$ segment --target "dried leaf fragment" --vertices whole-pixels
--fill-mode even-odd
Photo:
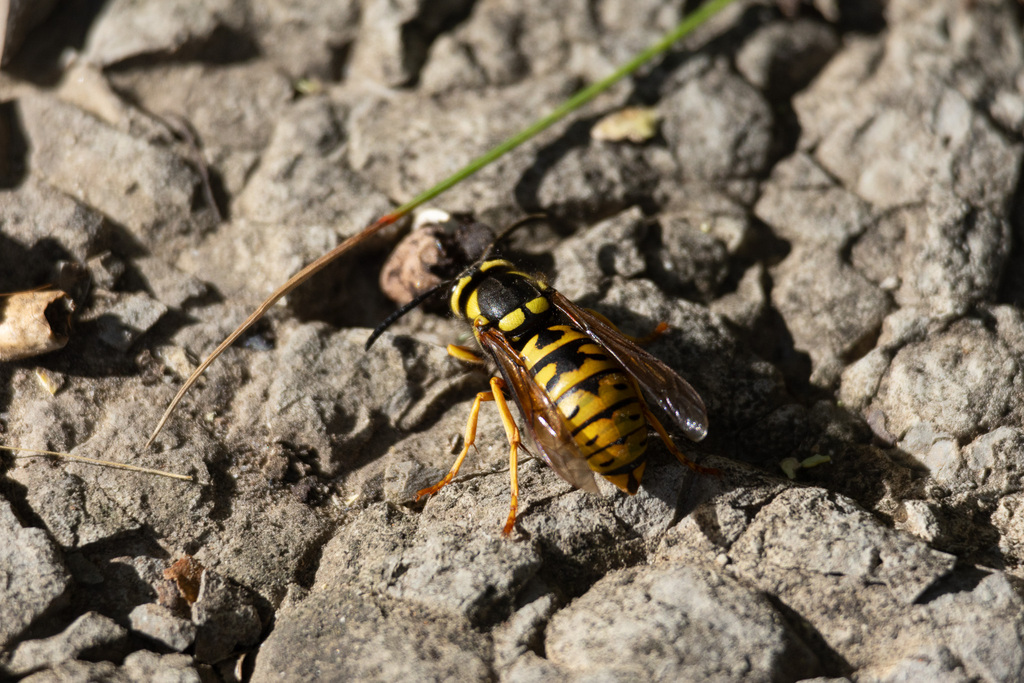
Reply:
[[[67,344],[70,325],[70,317],[74,310],[74,303],[65,292],[57,290],[18,292],[0,297],[0,361],[10,361],[23,359],[63,348]]]
[[[656,109],[644,107],[627,107],[607,115],[600,119],[591,130],[591,137],[596,140],[616,142],[627,141],[638,144],[645,142],[656,136],[660,116]]]
[[[63,375],[57,373],[49,372],[41,368],[35,368],[35,375],[40,384],[51,396],[55,395],[63,386],[65,381]]]
[[[181,595],[190,605],[197,601],[202,574],[205,570],[202,564],[191,555],[184,555],[163,572],[164,578],[175,582]]]

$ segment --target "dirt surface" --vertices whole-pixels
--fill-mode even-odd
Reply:
[[[722,474],[694,476],[655,441],[640,493],[630,498],[602,480],[600,496],[574,490],[537,459],[520,464],[521,515],[509,539],[500,534],[508,508],[507,444],[493,405],[483,406],[476,447],[457,481],[423,503],[414,493],[441,478],[459,449],[470,402],[488,375],[446,356],[443,344],[467,339],[458,323],[417,310],[363,352],[368,332],[395,307],[377,289],[378,272],[401,227],[342,259],[276,308],[207,372],[149,451],[141,446],[183,378],[260,300],[308,261],[426,188],[651,43],[680,19],[681,3],[656,0],[305,1],[94,0],[60,4],[32,31],[9,41],[0,83],[0,292],[29,290],[80,264],[73,332],[63,350],[0,365],[0,438],[5,445],[56,450],[192,475],[195,482],[5,452],[0,464],[0,675],[55,680],[421,680],[1012,681],[1024,678],[1024,261],[1020,171],[1024,154],[1024,34],[1019,4],[989,0],[896,0],[886,3],[737,3],[646,71],[441,197],[435,204],[502,226],[531,211],[550,216],[513,237],[508,254],[635,335],[670,324],[649,349],[689,380],[708,404],[710,435],[697,445],[675,436],[690,457]],[[660,126],[635,142],[593,139],[594,124],[627,105],[654,109]]]

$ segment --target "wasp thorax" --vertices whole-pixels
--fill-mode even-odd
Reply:
[[[458,280],[452,290],[451,305],[453,312],[469,320],[495,326],[512,337],[516,337],[545,324],[550,305],[544,291],[544,285],[528,274],[515,270],[510,262],[499,260],[492,260],[476,265]]]

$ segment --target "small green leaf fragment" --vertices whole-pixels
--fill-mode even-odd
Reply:
[[[822,464],[831,462],[831,457],[827,455],[817,454],[800,461],[793,457],[786,458],[779,463],[779,466],[789,479],[795,479],[798,470],[812,468]]]
[[[797,470],[800,469],[801,463],[796,458],[790,457],[783,460],[779,463],[779,466],[790,480],[795,480]]]
[[[808,469],[826,463],[831,463],[831,457],[827,455],[817,454],[803,460],[800,464],[801,468]]]

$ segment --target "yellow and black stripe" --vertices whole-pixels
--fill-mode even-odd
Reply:
[[[631,494],[636,492],[645,466],[648,427],[633,383],[622,368],[604,352],[603,348],[587,336],[567,325],[553,325],[538,332],[523,342],[518,350],[532,376],[545,390],[569,423],[574,440],[591,469]]]

